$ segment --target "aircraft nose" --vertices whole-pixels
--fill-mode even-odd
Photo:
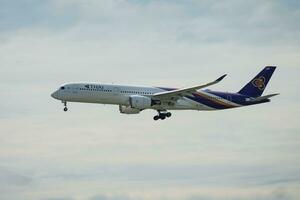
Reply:
[[[56,99],[58,99],[59,98],[58,91],[56,91],[52,93],[51,96]]]

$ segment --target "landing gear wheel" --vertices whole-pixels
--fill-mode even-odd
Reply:
[[[166,115],[162,114],[160,116],[161,121],[162,119],[163,121],[166,117]]]
[[[68,112],[67,103],[66,101],[62,101],[62,102],[64,105],[64,109],[62,109],[66,112],[67,110]]]
[[[161,118],[157,115],[152,118],[156,121]]]
[[[167,110],[158,110],[157,109],[158,115],[157,115],[152,118],[156,121],[159,119],[164,120],[167,118],[171,117],[172,114],[171,113],[166,111]]]

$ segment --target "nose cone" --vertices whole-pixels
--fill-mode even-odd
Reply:
[[[58,93],[60,92],[56,91],[52,93],[51,96],[56,99],[59,99],[59,94]]]

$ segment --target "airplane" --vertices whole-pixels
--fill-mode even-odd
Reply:
[[[235,108],[252,105],[270,102],[270,98],[279,94],[272,94],[261,96],[277,66],[267,66],[239,91],[236,93],[214,91],[207,89],[199,90],[218,83],[226,76],[226,74],[213,81],[206,84],[182,88],[151,87],[122,85],[91,83],[71,83],[62,85],[62,86],[50,95],[57,100],[61,100],[64,105],[64,111],[68,111],[67,102],[95,103],[100,104],[106,104],[119,105],[119,111],[123,114],[138,114],[142,111],[148,109],[156,110],[159,113],[152,118],[156,121],[160,119],[163,120],[172,116],[168,110],[208,110],[219,110]]]

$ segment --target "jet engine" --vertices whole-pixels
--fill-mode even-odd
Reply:
[[[141,109],[139,110],[150,108],[152,106],[152,102],[151,98],[143,96],[137,95],[131,95],[129,99],[130,105],[132,108]]]
[[[140,113],[140,109],[134,108],[130,107],[132,106],[127,106],[119,105],[119,109],[120,113],[125,114],[136,114]]]

